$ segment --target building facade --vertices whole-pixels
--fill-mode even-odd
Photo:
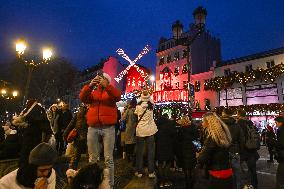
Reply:
[[[242,82],[236,81],[230,86],[218,92],[218,106],[236,106],[245,105],[262,104],[279,103],[283,103],[283,95],[284,81],[282,76],[275,78],[269,78],[268,76],[273,72],[272,68],[280,65],[284,63],[284,48],[279,48],[247,56],[225,61],[218,65],[214,70],[214,77],[221,77],[226,76],[234,78],[236,74],[243,75],[244,81],[246,78],[247,82]],[[257,76],[255,72],[260,70],[263,77]],[[266,79],[263,74],[268,74]],[[253,77],[260,77],[254,79]],[[252,78],[250,78],[250,73]]]
[[[161,37],[156,53],[157,60],[156,61],[156,85],[153,99],[156,104],[180,103],[187,104],[197,110],[205,110],[206,108],[216,107],[216,93],[213,91],[208,91],[202,90],[205,81],[213,77],[213,71],[211,69],[213,62],[217,62],[221,60],[220,40],[214,36],[207,30],[201,33],[192,43],[188,52],[185,42],[191,40],[199,30],[194,24],[190,24],[188,31],[183,32],[183,26],[180,21],[176,21],[172,26],[172,37],[168,39]],[[191,67],[188,69],[188,59]],[[192,73],[189,80],[189,71]],[[191,100],[191,104],[187,102]],[[190,79],[190,84],[187,83]]]

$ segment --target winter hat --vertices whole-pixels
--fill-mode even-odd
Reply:
[[[103,73],[103,75],[109,82],[110,83],[111,83],[111,79],[110,75],[106,74],[108,73]]]
[[[57,157],[57,154],[55,150],[47,143],[41,143],[35,147],[30,153],[29,158],[29,163],[35,165],[41,166],[46,165],[50,165],[54,164]]]

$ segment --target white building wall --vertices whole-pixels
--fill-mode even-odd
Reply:
[[[251,83],[247,83],[246,86],[236,83],[231,87],[227,89],[227,96],[228,96],[227,100],[228,106],[248,105],[252,104],[260,104],[279,103],[283,103],[283,98],[284,76],[277,78],[274,84],[276,84],[276,88],[261,89],[250,92],[248,90],[248,86],[253,86],[257,88],[257,86],[264,87],[271,83],[258,81]],[[275,66],[284,62],[284,52],[280,54],[263,57],[258,58],[253,60],[242,61],[238,63],[230,64],[214,68],[214,77],[220,76],[221,77],[225,75],[224,73],[226,69],[230,69],[231,73],[235,71],[240,72],[245,72],[248,65],[252,65],[252,69],[255,70],[258,68],[267,69],[267,62],[274,61]],[[226,102],[220,100],[221,96],[225,94],[226,90],[218,92],[217,97],[218,106],[225,106]],[[234,99],[234,97],[239,95],[230,93],[238,88],[242,89],[241,90],[242,96],[242,101],[241,105],[239,99]],[[248,97],[248,95],[252,95],[252,92],[260,96],[253,99]],[[277,98],[269,95],[273,95],[275,90],[277,91],[278,99],[274,100]],[[265,96],[260,97],[262,93]],[[233,99],[235,100],[228,100]]]

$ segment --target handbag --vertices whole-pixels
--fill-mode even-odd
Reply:
[[[68,142],[66,143],[71,143],[76,139],[78,135],[78,131],[77,128],[75,128],[71,130],[68,135],[66,141]]]

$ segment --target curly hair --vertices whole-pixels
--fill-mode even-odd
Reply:
[[[203,121],[206,127],[207,132],[209,137],[210,137],[215,141],[218,146],[223,147],[229,147],[232,141],[232,138],[229,130],[227,125],[214,113],[208,113],[203,116]]]

